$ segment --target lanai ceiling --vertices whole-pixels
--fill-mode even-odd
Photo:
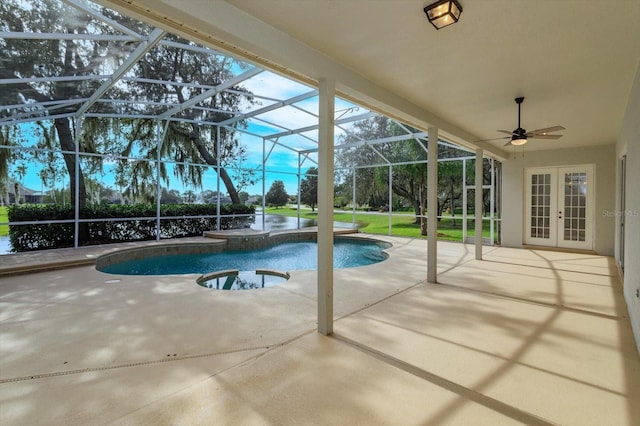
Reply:
[[[456,130],[452,132],[469,142],[500,137],[497,129],[514,130],[517,126],[517,108],[513,98],[524,95],[521,126],[529,130],[557,125],[566,127],[560,140],[532,140],[525,146],[528,151],[615,143],[640,58],[640,2],[636,0],[520,0],[460,0],[464,10],[458,24],[437,31],[428,23],[422,10],[430,0],[350,0],[346,1],[254,0],[185,0],[178,2],[167,0],[100,0],[102,4],[113,6],[169,27],[182,30],[242,55],[253,54],[258,62],[275,64],[284,71],[314,79],[313,71],[295,69],[296,62],[303,68],[303,54],[290,48],[292,41],[329,58],[379,87],[384,88],[428,114],[426,121],[439,121]],[[275,37],[250,40],[250,34],[263,34],[267,31]],[[489,142],[498,149],[507,141]],[[508,155],[517,148],[510,147],[501,152]],[[282,40],[283,51],[278,51],[277,40]]]

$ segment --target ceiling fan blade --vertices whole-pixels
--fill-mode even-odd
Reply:
[[[503,146],[505,147],[510,146],[515,146],[513,145],[512,145],[512,141],[510,140]]]
[[[482,140],[472,141],[475,143],[483,142],[487,142],[499,140],[509,139],[512,137],[496,137],[498,138],[494,138]]]
[[[534,135],[529,135],[526,137],[533,139],[558,139],[564,135],[559,135],[539,134],[532,134]]]
[[[497,130],[497,132],[505,133],[506,134],[512,135],[515,133],[511,131],[501,130]]]
[[[552,132],[560,131],[566,129],[562,126],[555,126],[551,127],[534,130],[532,131],[527,133],[527,135],[544,134]]]

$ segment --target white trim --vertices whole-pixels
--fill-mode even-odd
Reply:
[[[427,187],[427,280],[433,283],[437,283],[437,209],[438,200],[437,196],[438,168],[438,145],[439,129],[431,126],[428,130],[428,151],[427,174],[427,181],[430,183]]]
[[[596,164],[581,164],[576,165],[541,167],[528,167],[524,169],[523,229],[522,234],[524,244],[531,245],[586,250],[593,250],[596,245],[596,222],[595,217],[596,195]],[[587,171],[586,218],[586,232],[584,241],[568,241],[563,239],[564,231],[564,215],[561,216],[562,206],[564,202],[563,182],[559,176],[564,173],[574,171]],[[531,223],[531,199],[532,195],[531,178],[535,174],[546,174],[550,176],[549,231],[549,238],[530,237]]]
[[[334,191],[333,187],[334,171],[334,134],[335,82],[330,79],[321,79],[319,86],[319,107],[318,194],[318,221],[317,244],[318,249],[317,292],[318,332],[325,335],[333,334],[333,201]]]

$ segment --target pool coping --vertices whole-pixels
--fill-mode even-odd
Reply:
[[[207,237],[203,236],[171,239],[156,241],[149,241],[127,242],[111,244],[85,246],[76,248],[62,248],[9,254],[0,256],[0,277],[25,274],[90,265],[95,265],[100,257],[122,251],[128,253],[156,247],[160,250],[166,250],[171,247],[189,245],[196,249],[217,247],[221,250],[230,248],[226,239]],[[276,243],[286,240],[288,236],[307,236],[311,238],[317,235],[317,227],[299,229],[271,231],[270,238]],[[334,228],[333,235],[361,234],[358,230],[341,228]],[[232,233],[238,235],[237,231]]]
[[[246,251],[262,249],[285,243],[317,241],[317,231],[302,231],[276,232],[272,234],[268,231],[261,231],[249,230],[245,233],[240,230],[231,230],[229,231],[220,231],[204,236],[211,240],[215,234],[215,244],[209,244],[200,242],[196,243],[175,244],[171,243],[152,246],[143,246],[125,249],[100,255],[95,262],[95,268],[101,271],[114,265],[133,260],[141,260],[151,257],[173,255],[190,255],[211,254],[234,251]],[[358,230],[334,231],[334,236],[357,233]]]

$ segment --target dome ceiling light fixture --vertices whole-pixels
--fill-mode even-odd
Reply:
[[[456,0],[440,0],[425,7],[424,11],[430,23],[438,30],[455,23],[458,21],[463,9],[459,2]]]

